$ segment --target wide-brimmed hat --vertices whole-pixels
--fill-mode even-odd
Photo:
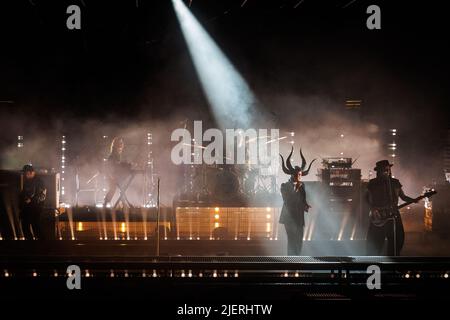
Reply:
[[[381,160],[377,162],[376,163],[376,167],[373,169],[376,171],[384,168],[388,166],[391,167],[394,165],[388,162],[390,161],[386,160]]]

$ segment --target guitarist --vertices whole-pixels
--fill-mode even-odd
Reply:
[[[42,235],[40,219],[44,208],[44,203],[47,194],[47,190],[42,180],[36,176],[36,172],[31,164],[28,164],[23,167],[23,188],[19,195],[20,218],[23,234],[26,240],[40,239]]]
[[[367,200],[371,210],[371,214],[377,217],[387,210],[390,218],[383,226],[377,226],[370,222],[367,237],[367,254],[377,256],[382,255],[383,247],[386,237],[388,241],[387,256],[399,255],[404,243],[404,230],[400,214],[397,208],[399,198],[406,202],[416,202],[415,199],[406,196],[402,189],[402,186],[398,179],[392,178],[391,173],[392,164],[387,160],[377,161],[374,169],[377,173],[377,177],[369,181],[368,187]]]

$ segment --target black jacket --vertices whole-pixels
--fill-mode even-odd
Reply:
[[[26,208],[33,207],[43,207],[46,199],[46,195],[47,191],[45,186],[42,180],[38,177],[35,177],[31,179],[24,179],[23,189],[20,193],[19,198],[19,205],[22,210]],[[30,203],[26,203],[26,199],[30,199],[31,201]]]
[[[299,226],[304,226],[304,213],[308,206],[306,198],[305,185],[303,182],[298,191],[295,191],[294,184],[291,180],[287,182],[282,184],[281,187],[281,192],[283,199],[283,205],[279,221],[279,223],[284,224],[296,223]]]
[[[405,195],[402,189],[402,186],[399,180],[394,178],[385,179],[378,177],[369,181],[368,187],[368,191],[366,197],[368,202],[371,207],[376,207],[380,208],[389,207],[397,207],[400,198],[406,202],[415,200]],[[389,189],[391,189],[391,197],[389,194]],[[390,186],[388,185],[390,180]]]

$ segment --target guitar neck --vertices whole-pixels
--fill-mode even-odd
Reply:
[[[397,207],[399,209],[401,209],[417,201],[419,201],[426,197],[427,196],[423,195],[421,196],[420,196],[416,198],[412,201],[409,201],[402,204]]]

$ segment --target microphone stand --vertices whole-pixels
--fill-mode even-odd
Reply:
[[[388,190],[389,194],[390,208],[392,213],[393,229],[393,236],[394,252],[394,256],[397,256],[397,246],[396,227],[396,226],[397,219],[395,210],[394,212],[392,193],[392,174],[390,168],[388,178],[389,179],[388,186]]]
[[[156,246],[156,256],[159,256],[160,254],[160,227],[159,229],[160,223],[160,179],[158,176],[157,187],[157,226],[156,235],[157,239]]]

